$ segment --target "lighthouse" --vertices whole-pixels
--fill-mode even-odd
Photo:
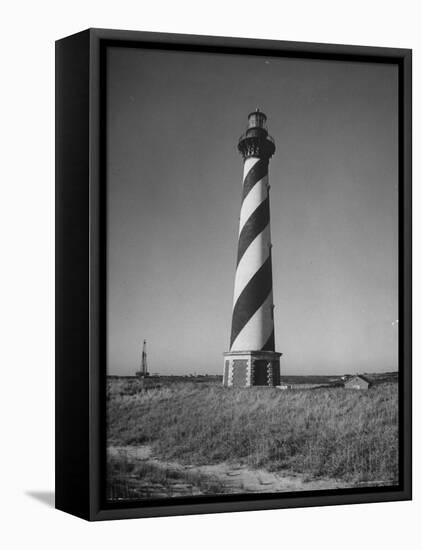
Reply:
[[[239,231],[230,341],[230,351],[224,353],[223,385],[238,387],[263,386],[275,386],[280,384],[280,353],[275,352],[273,290],[272,275],[272,248],[270,226],[269,182],[268,177],[269,160],[275,152],[275,144],[267,129],[267,116],[258,109],[248,115],[248,128],[239,140],[238,149],[243,158],[243,176],[242,199],[239,223]]]

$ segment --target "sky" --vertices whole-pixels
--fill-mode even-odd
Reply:
[[[248,113],[259,107],[268,116],[268,128],[278,148],[269,166],[276,352],[281,352],[281,374],[334,374],[389,371],[398,369],[398,77],[396,65],[149,50],[109,47],[107,93],[108,295],[107,326],[107,369],[110,374],[132,375],[139,369],[143,339],[147,339],[149,371],[164,374],[222,374],[224,351],[228,352],[242,184],[242,159],[237,150],[238,137],[245,131]]]

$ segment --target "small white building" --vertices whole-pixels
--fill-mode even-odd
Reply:
[[[349,389],[366,390],[373,385],[372,384],[372,383],[369,379],[362,375],[356,375],[349,378],[349,379],[344,382],[344,388]]]

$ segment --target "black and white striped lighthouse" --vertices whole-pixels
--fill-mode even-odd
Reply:
[[[271,247],[269,190],[268,175],[269,161],[275,151],[274,139],[268,135],[266,115],[257,109],[248,116],[248,127],[246,133],[239,140],[238,148],[244,160],[242,203],[240,215],[237,262],[234,291],[230,345],[230,351],[224,354],[223,385],[228,386],[246,387],[251,386],[274,386],[280,384],[280,353],[275,352]]]

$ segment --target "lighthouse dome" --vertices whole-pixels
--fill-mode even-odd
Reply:
[[[248,129],[257,128],[267,129],[267,119],[266,115],[257,108],[256,110],[248,115]]]

